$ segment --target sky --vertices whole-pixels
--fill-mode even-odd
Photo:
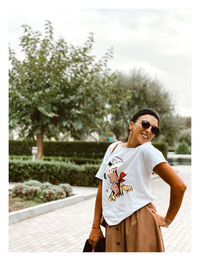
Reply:
[[[44,31],[45,20],[50,20],[53,26],[56,39],[61,36],[69,43],[80,45],[84,43],[87,39],[89,32],[93,32],[95,41],[93,53],[99,59],[111,46],[114,50],[114,56],[108,65],[113,71],[117,70],[128,74],[135,69],[142,68],[150,77],[158,79],[165,89],[170,93],[175,105],[175,112],[180,115],[185,116],[191,116],[191,40],[192,12],[191,8],[185,7],[166,8],[162,7],[152,8],[126,8],[126,6],[117,8],[113,6],[101,8],[94,7],[86,8],[83,6],[79,7],[70,6],[69,1],[60,0],[47,2],[30,0],[28,1],[10,1],[8,8],[8,36],[11,47],[19,52],[19,38],[23,32],[21,25],[28,24],[35,30]]]

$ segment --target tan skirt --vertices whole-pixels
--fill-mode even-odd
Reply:
[[[160,228],[157,224],[154,216],[150,209],[155,209],[155,206],[151,203],[150,203],[135,212],[130,216],[117,225],[111,226],[106,225],[106,252],[164,252],[164,245],[162,236]]]

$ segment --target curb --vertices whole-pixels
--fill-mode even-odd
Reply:
[[[80,202],[80,201],[92,198],[96,196],[96,193],[97,192],[86,195],[77,195],[71,196],[68,198],[45,203],[35,206],[9,213],[9,224],[17,223],[17,222],[43,214],[60,208],[74,204]]]
[[[71,196],[67,198],[54,201],[41,204],[31,207],[16,211],[9,213],[9,224],[13,224],[24,220],[30,218],[35,217],[39,215],[44,214],[51,211],[74,204],[78,203],[78,202],[92,198],[96,196],[97,192],[94,192],[89,194],[83,195],[77,195]],[[152,177],[150,178],[154,179],[158,178],[158,175],[152,175]]]

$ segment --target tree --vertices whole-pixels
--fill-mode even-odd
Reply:
[[[163,136],[162,139],[168,142],[170,146],[174,146],[179,142],[183,141],[184,140],[189,144],[187,145],[191,145],[191,117],[186,117],[178,115],[173,113],[170,117],[171,118],[168,117],[162,118],[162,123],[163,129],[166,129],[167,136],[166,134],[164,138]],[[170,123],[170,127],[169,125]]]
[[[107,65],[112,56],[112,49],[108,50],[102,58],[97,62],[91,53],[94,41],[94,36],[91,32],[86,42],[81,46],[74,46],[65,42],[64,38],[60,38],[56,41],[53,34],[53,28],[51,22],[47,21],[45,24],[45,31],[44,38],[38,30],[34,32],[29,25],[23,25],[24,32],[20,39],[21,52],[25,54],[22,60],[17,59],[15,51],[9,48],[9,58],[11,66],[9,70],[9,123],[10,129],[20,127],[20,131],[28,137],[33,137],[36,135],[38,151],[37,158],[43,158],[43,141],[44,133],[52,130],[54,125],[59,131],[68,131],[71,135],[76,137],[81,135],[90,131],[94,131],[102,127],[107,108],[106,108],[108,92],[114,76],[109,69]]]
[[[132,117],[138,110],[149,107],[155,109],[160,115],[160,127],[162,135],[156,139],[164,140],[171,144],[177,136],[178,130],[178,126],[176,126],[174,121],[173,116],[174,105],[169,93],[166,91],[164,89],[159,81],[155,79],[151,79],[142,69],[135,69],[128,75],[121,73],[117,72],[117,77],[110,96],[110,104],[111,122],[110,127],[114,133],[117,139],[126,139],[128,135],[128,125]]]

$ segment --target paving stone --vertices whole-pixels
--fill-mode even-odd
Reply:
[[[88,237],[91,229],[93,217],[95,201],[95,197],[72,205],[68,206],[31,218],[9,225],[9,252],[82,252],[85,241]],[[175,166],[174,168],[186,184],[187,188],[181,208],[175,219],[169,227],[170,228],[161,228],[165,245],[165,252],[187,252],[191,251],[191,170],[191,166]],[[154,177],[152,181],[152,191],[155,197],[153,202],[155,205],[158,213],[165,215],[168,207],[170,194],[169,186],[158,177]],[[93,193],[95,188],[81,188],[78,192],[85,193]],[[103,232],[105,235],[105,231],[103,227]]]

